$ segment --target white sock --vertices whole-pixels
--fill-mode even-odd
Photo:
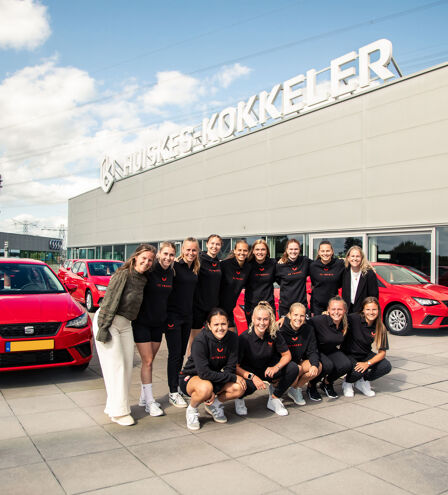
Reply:
[[[190,405],[189,404],[187,410],[191,412],[197,412],[197,408],[194,407]]]
[[[142,384],[142,387],[147,404],[155,401],[153,396],[152,387],[152,383],[148,384]]]

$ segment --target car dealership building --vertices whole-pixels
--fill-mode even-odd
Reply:
[[[202,240],[213,232],[224,237],[224,255],[240,237],[251,241],[264,236],[271,248],[271,256],[280,256],[287,238],[294,237],[301,241],[305,253],[314,258],[320,239],[331,239],[337,255],[342,256],[351,244],[361,244],[370,260],[392,262],[414,267],[430,276],[433,282],[444,281],[444,272],[448,270],[448,72],[448,62],[405,77],[393,73],[394,60],[387,39],[378,41],[331,61],[330,68],[299,75],[202,121],[202,126],[187,128],[127,157],[123,163],[108,157],[103,161],[101,173],[102,186],[69,200],[68,257],[125,259],[140,242],[180,241],[190,235]],[[318,80],[325,74],[330,77],[326,84]]]

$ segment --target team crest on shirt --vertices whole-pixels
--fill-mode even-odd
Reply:
[[[294,341],[297,341],[298,339],[298,337],[292,337],[293,342]]]
[[[168,328],[173,328],[174,326],[174,324],[168,324],[170,323],[167,324]]]
[[[219,348],[217,348],[217,352],[221,353],[222,351],[223,353],[223,347]]]
[[[215,267],[217,266],[217,263],[212,263],[212,266]]]
[[[268,345],[272,347],[273,343],[274,342],[268,342]]]
[[[296,267],[292,267],[292,270],[295,271],[299,268]]]
[[[371,336],[374,337],[376,336],[376,332],[371,332]]]

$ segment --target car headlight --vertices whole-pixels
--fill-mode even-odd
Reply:
[[[439,305],[440,303],[439,301],[431,299],[425,298],[413,297],[414,300],[418,303],[423,306],[432,306]]]
[[[68,321],[66,324],[66,327],[73,328],[82,328],[88,325],[88,313],[86,312],[84,313],[78,317]]]
[[[106,291],[107,287],[108,286],[95,284],[96,288],[100,291]]]

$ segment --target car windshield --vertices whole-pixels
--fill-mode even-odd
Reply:
[[[61,293],[66,292],[62,284],[50,269],[46,265],[42,265],[25,263],[9,263],[0,263],[0,295],[7,295],[51,293]]]
[[[414,272],[411,271],[406,268],[400,266],[390,265],[391,266],[383,265],[376,265],[375,268],[376,273],[386,281],[390,284],[395,285],[413,285],[428,284],[428,280],[425,279]]]
[[[89,271],[92,276],[111,276],[119,267],[123,265],[123,262],[119,261],[107,261],[105,262],[88,262]]]

